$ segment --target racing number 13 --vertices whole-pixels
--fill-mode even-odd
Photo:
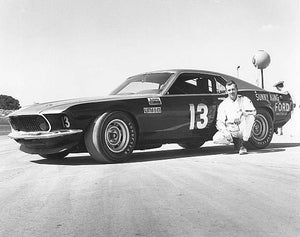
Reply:
[[[206,127],[208,122],[208,116],[207,118],[208,112],[208,107],[204,104],[201,103],[197,105],[197,110],[195,110],[195,108],[194,104],[189,104],[190,108],[190,125],[189,129],[191,130],[195,129],[195,122],[196,124],[196,128],[198,129],[202,129]],[[199,115],[199,119],[196,118],[197,114]]]

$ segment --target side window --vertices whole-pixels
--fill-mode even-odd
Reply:
[[[198,94],[197,79],[194,75],[196,74],[183,73],[178,77],[169,90],[169,94],[173,95],[176,94]]]
[[[215,78],[211,75],[206,74],[190,73],[183,73],[178,77],[169,90],[169,94],[205,94],[216,93],[216,82]]]
[[[211,94],[212,93],[214,92],[212,80],[210,78],[208,81],[208,90]]]
[[[221,94],[222,94],[226,93],[226,87],[217,80],[216,83],[216,93]]]
[[[214,82],[212,78],[204,77],[206,76],[200,76],[202,77],[198,78],[198,82],[199,94],[205,94],[214,93],[214,85],[213,81]]]

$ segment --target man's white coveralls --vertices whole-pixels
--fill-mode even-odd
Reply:
[[[218,132],[214,135],[213,140],[215,143],[222,144],[229,144],[233,141],[233,137],[241,139],[247,142],[251,135],[252,128],[255,120],[256,110],[251,101],[248,97],[244,96],[238,95],[235,101],[234,101],[228,97],[219,105],[217,113],[217,120],[216,125]]]

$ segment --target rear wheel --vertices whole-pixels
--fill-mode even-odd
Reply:
[[[249,140],[250,145],[251,145],[255,148],[261,149],[267,147],[270,143],[272,139],[274,131],[274,128],[272,118],[270,114],[265,110],[259,109],[255,118],[255,122],[252,129],[252,135]]]
[[[96,119],[90,126],[88,130],[85,135],[85,141],[86,147],[91,156],[97,161],[103,163],[110,163],[123,162],[130,158],[131,155],[136,143],[136,130],[135,125],[130,117],[126,114],[122,112],[112,112],[110,113],[105,113]]]
[[[196,149],[201,147],[205,142],[206,141],[203,140],[195,142],[190,142],[178,143],[178,145],[185,149]]]
[[[50,154],[40,154],[41,157],[48,159],[62,159],[66,157],[69,153],[69,150],[68,152],[67,150],[62,152]]]

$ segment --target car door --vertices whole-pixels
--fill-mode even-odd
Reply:
[[[157,132],[162,139],[171,141],[175,140],[195,138],[199,137],[203,137],[207,140],[211,139],[216,131],[215,125],[218,105],[225,97],[225,90],[222,91],[218,89],[219,84],[214,75],[195,73],[181,73],[165,95],[161,97],[162,107],[162,111],[160,125],[161,129]]]

